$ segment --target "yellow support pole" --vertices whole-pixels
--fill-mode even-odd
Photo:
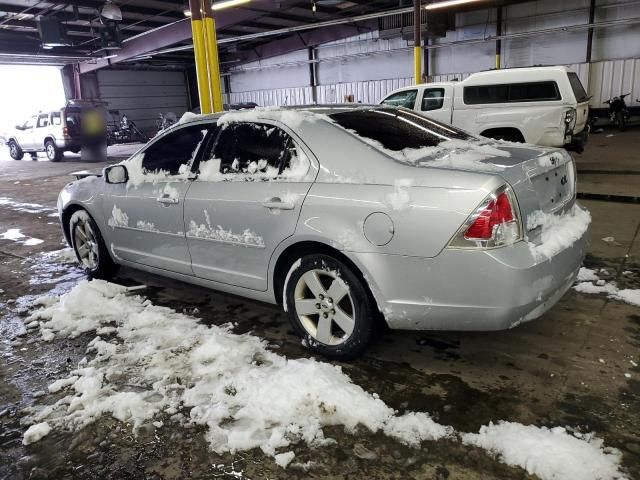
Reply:
[[[421,0],[414,0],[414,72],[415,84],[419,84],[422,83],[422,69],[421,26],[422,22],[421,21],[422,16],[421,13]]]
[[[418,84],[422,83],[422,51],[421,47],[414,47],[414,71],[415,83]]]
[[[201,113],[206,114],[211,113],[211,95],[208,76],[208,72],[204,24],[202,18],[201,0],[190,0],[189,3],[191,14],[192,31],[197,79]]]
[[[213,13],[210,0],[203,0],[204,4],[204,17],[205,37],[207,53],[207,59],[210,87],[213,112],[223,112],[223,102],[219,62],[215,21],[213,17]]]
[[[496,69],[500,69],[501,67],[501,57],[500,53],[496,53],[495,58],[495,67]]]

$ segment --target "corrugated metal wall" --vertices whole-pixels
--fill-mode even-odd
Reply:
[[[120,70],[99,70],[97,74],[100,99],[107,102],[109,109],[119,110],[121,114],[126,114],[129,119],[134,121],[141,130],[148,134],[156,130],[156,121],[160,113],[173,112],[179,117],[188,109],[188,95],[184,72],[164,71]]]
[[[571,69],[577,73],[588,92],[592,97],[590,104],[595,108],[602,108],[602,102],[612,96],[632,92],[633,102],[628,98],[627,103],[632,105],[640,95],[640,59],[628,59],[599,62],[568,65]],[[377,103],[393,90],[414,84],[412,78],[398,78],[394,79],[359,81],[317,86],[318,103],[342,103],[348,95],[353,95],[356,102],[367,103]],[[311,87],[292,88],[232,93],[231,98],[232,103],[254,102],[261,106],[312,104],[312,92]],[[455,79],[462,80],[468,77],[469,73],[437,75],[430,78],[432,82],[451,81]]]

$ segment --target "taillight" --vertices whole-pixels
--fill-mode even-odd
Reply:
[[[514,222],[514,216],[512,206],[506,193],[502,192],[494,199],[490,200],[489,204],[480,212],[474,222],[464,233],[464,238],[468,240],[488,240],[494,237],[494,229],[505,223]]]
[[[63,127],[63,134],[64,136],[68,136],[69,134],[69,130],[67,126]]]
[[[449,247],[466,248],[492,248],[510,245],[522,239],[522,228],[516,200],[511,188],[505,185],[489,195],[460,228],[450,243]]]

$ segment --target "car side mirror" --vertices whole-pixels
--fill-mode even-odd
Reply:
[[[120,165],[115,165],[105,168],[104,175],[106,183],[111,184],[122,184],[127,182],[129,178],[127,169],[124,165],[118,164]]]

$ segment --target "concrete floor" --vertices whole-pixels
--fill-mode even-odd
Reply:
[[[56,432],[30,447],[21,446],[21,411],[30,405],[52,402],[51,398],[34,394],[71,369],[83,356],[92,334],[45,344],[31,334],[15,338],[23,322],[14,298],[69,289],[79,278],[76,268],[47,266],[37,252],[61,249],[63,245],[57,219],[49,216],[50,210],[30,213],[0,208],[0,232],[19,227],[25,235],[45,240],[41,245],[31,247],[0,239],[0,368],[0,478],[201,478],[452,479],[534,479],[521,469],[503,465],[480,450],[449,441],[425,442],[420,450],[406,447],[384,436],[362,432],[350,436],[338,428],[325,430],[338,444],[318,450],[296,445],[296,460],[317,462],[308,473],[294,469],[282,470],[259,451],[222,455],[210,453],[200,431],[173,426],[132,436],[129,428],[107,417],[78,433]],[[620,449],[630,478],[640,478],[640,370],[629,361],[640,363],[640,309],[598,296],[586,296],[570,290],[556,307],[539,319],[509,331],[485,333],[389,332],[374,344],[363,359],[342,366],[355,383],[378,395],[393,408],[431,412],[436,419],[461,431],[474,431],[491,421],[506,420],[542,426],[568,426],[595,432],[610,446]],[[178,309],[197,307],[202,321],[213,325],[236,321],[238,332],[251,331],[280,347],[278,351],[292,358],[309,356],[292,333],[284,314],[275,307],[124,269],[118,281],[149,284],[145,293],[154,303]],[[593,216],[592,241],[586,267],[607,269],[606,279],[618,281],[621,287],[640,288],[640,204],[583,201]],[[628,196],[639,189],[636,172],[640,172],[639,130],[593,136],[586,152],[578,158],[580,191],[621,192]],[[0,196],[52,207],[69,171],[104,166],[100,164],[86,165],[72,158],[59,163],[5,160],[0,156]]]

